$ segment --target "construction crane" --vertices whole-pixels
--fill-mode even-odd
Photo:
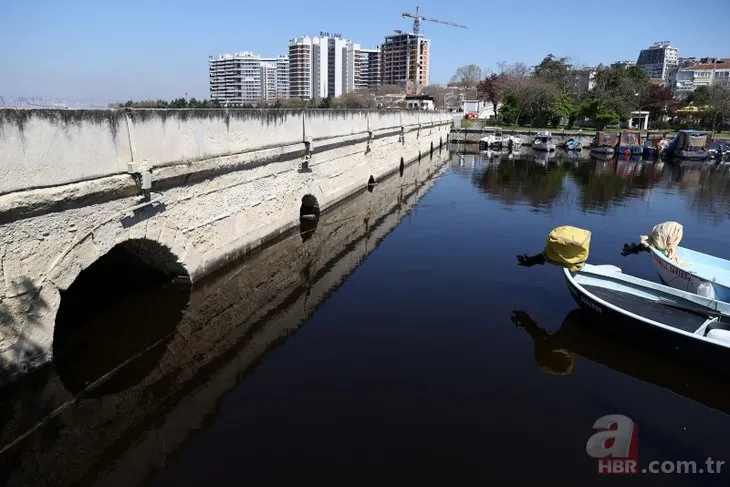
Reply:
[[[438,23],[466,29],[466,26],[447,21],[423,17],[419,15],[419,6],[416,6],[415,14],[409,13],[408,12],[402,13],[402,18],[413,18],[413,34],[419,35],[420,25],[421,21],[426,21]]]

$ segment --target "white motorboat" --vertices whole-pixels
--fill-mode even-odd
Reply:
[[[532,146],[533,150],[550,151],[555,151],[556,145],[552,138],[551,132],[546,131],[542,131],[537,133],[533,141]]]

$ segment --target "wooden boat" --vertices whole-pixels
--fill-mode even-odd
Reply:
[[[615,266],[585,264],[581,270],[571,272],[567,268],[563,269],[568,287],[576,302],[594,315],[596,323],[622,338],[685,362],[704,366],[722,373],[730,373],[730,304],[696,295],[667,286],[624,274]]]
[[[556,149],[556,145],[552,138],[552,134],[548,131],[541,131],[536,134],[531,147],[535,150],[548,151],[553,151]]]
[[[593,141],[591,142],[590,149],[592,153],[601,154],[614,154],[617,141],[616,136],[607,132],[603,131],[598,131],[594,137]]]
[[[715,298],[721,301],[730,302],[730,261],[679,246],[676,247],[677,255],[684,264],[680,264],[670,259],[654,247],[649,245],[650,255],[659,275],[663,282],[674,288],[693,293]]]
[[[680,130],[675,139],[669,144],[668,151],[674,156],[681,159],[700,160],[704,160],[708,158],[709,154],[709,148],[710,140],[709,133],[704,131],[690,130]]]

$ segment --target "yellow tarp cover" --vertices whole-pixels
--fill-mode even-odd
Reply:
[[[550,261],[554,263],[565,267],[572,272],[580,270],[589,257],[589,251],[591,236],[591,232],[587,230],[571,226],[562,226],[556,228],[549,234],[544,253],[546,258]]]
[[[640,237],[642,245],[653,247],[663,253],[669,259],[680,264],[685,264],[678,256],[676,252],[676,248],[682,239],[683,235],[683,226],[677,222],[669,221],[654,226],[650,236],[643,235]]]

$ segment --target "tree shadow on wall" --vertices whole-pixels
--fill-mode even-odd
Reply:
[[[8,382],[12,376],[22,369],[19,364],[31,362],[38,359],[47,352],[33,337],[42,326],[38,318],[40,312],[48,309],[48,304],[40,297],[40,289],[29,278],[24,278],[14,285],[15,291],[12,297],[6,297],[0,301],[0,350],[7,351],[15,351],[15,353],[5,353],[0,356],[0,384]],[[23,318],[22,323],[18,316],[22,314]]]

